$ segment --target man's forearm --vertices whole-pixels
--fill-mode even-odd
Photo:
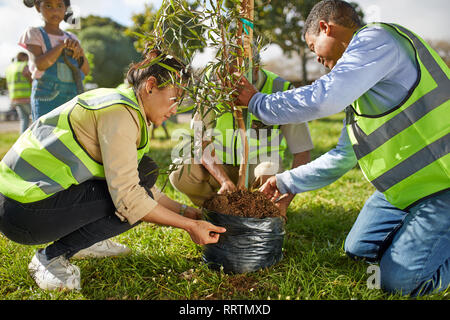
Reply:
[[[357,161],[345,127],[344,127],[341,133],[338,145],[333,149],[313,161],[277,175],[277,185],[280,192],[285,193],[289,192],[294,194],[319,189],[328,185],[335,181],[355,166]]]

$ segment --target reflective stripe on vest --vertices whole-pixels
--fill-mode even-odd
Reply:
[[[374,116],[365,114],[362,99],[358,99],[354,104],[353,109],[347,109],[357,115],[347,126],[354,150],[361,168],[367,178],[379,191],[384,193],[389,202],[401,209],[407,208],[423,198],[443,190],[450,188],[450,127],[449,123],[450,105],[449,96],[450,90],[449,69],[436,53],[418,37],[410,31],[398,25],[378,24],[385,28],[391,28],[410,41],[416,53],[416,62],[420,67],[417,81],[404,101],[398,106],[384,114]]]
[[[144,119],[132,90],[98,89],[79,96],[40,118],[20,136],[18,140],[5,156],[0,164],[0,192],[7,197],[23,203],[35,202],[46,198],[57,192],[64,190],[75,184],[79,184],[91,179],[105,179],[103,164],[93,159],[77,141],[71,125],[69,115],[77,104],[87,109],[94,111],[118,104],[126,105],[138,111],[141,124],[141,144],[138,148],[138,162],[149,149],[147,127]]]
[[[17,61],[10,65],[5,71],[9,94],[10,99],[30,98],[31,94],[31,85],[30,81],[23,76],[23,69],[27,66],[27,62],[21,61]]]
[[[258,158],[266,157],[270,158],[272,154],[277,154],[281,159],[287,146],[285,138],[281,136],[280,126],[269,126],[263,125],[258,118],[251,114],[250,127],[251,129],[247,129],[247,135],[250,134],[249,155],[249,159],[251,163],[255,162]],[[214,144],[217,157],[223,163],[237,165],[240,163],[242,146],[241,138],[233,117],[229,112],[221,116],[216,120]],[[266,79],[263,87],[260,92],[269,94],[289,89],[290,83],[270,71],[262,70]],[[261,124],[256,127],[256,123]],[[246,112],[245,111],[244,116],[245,119]]]

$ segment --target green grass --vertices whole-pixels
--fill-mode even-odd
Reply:
[[[143,224],[117,237],[116,240],[132,248],[132,254],[126,258],[108,259],[91,259],[73,262],[81,269],[83,290],[77,292],[47,292],[39,289],[28,274],[27,266],[37,247],[17,244],[0,235],[0,299],[90,299],[94,300],[111,299],[313,299],[406,299],[410,298],[368,289],[366,284],[368,277],[366,263],[353,261],[346,256],[342,248],[345,238],[364,203],[374,190],[364,178],[359,169],[355,168],[333,184],[325,188],[296,196],[288,211],[288,219],[282,261],[273,267],[244,275],[230,275],[208,269],[201,261],[202,248],[191,241],[188,233],[174,228]],[[312,158],[317,157],[335,146],[342,127],[343,114],[311,122],[310,127],[315,147]],[[163,140],[163,129],[158,129],[157,138],[151,141],[151,156],[162,166],[167,165],[170,157],[171,148],[178,143]],[[16,139],[18,134],[0,134],[0,159]],[[165,191],[167,195],[178,201],[191,204],[187,197],[178,193],[168,184]],[[420,298],[425,299],[447,300],[450,295],[450,289],[445,292]],[[186,124],[169,124],[169,131],[180,127],[187,128]],[[161,176],[158,181],[160,187],[165,177]]]

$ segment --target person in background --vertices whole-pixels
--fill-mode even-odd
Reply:
[[[446,290],[450,284],[450,128],[449,124],[450,70],[436,52],[421,38],[409,30],[397,24],[375,23],[362,26],[359,17],[350,3],[338,0],[325,0],[315,5],[309,14],[304,26],[304,35],[307,45],[317,56],[317,61],[332,70],[311,84],[289,91],[269,95],[260,93],[245,79],[240,80],[238,102],[248,106],[251,112],[268,124],[278,124],[309,121],[347,110],[344,125],[337,147],[308,164],[269,178],[261,190],[274,200],[285,193],[296,194],[324,187],[338,179],[358,163],[366,178],[372,183],[376,190],[364,205],[346,239],[344,249],[349,257],[379,264],[381,288],[389,292],[415,296]]]
[[[236,191],[239,174],[240,157],[242,149],[240,135],[234,134],[231,140],[226,131],[236,132],[232,113],[226,113],[215,119],[214,113],[206,111],[206,116],[198,113],[193,116],[194,121],[201,121],[205,132],[204,137],[196,136],[194,141],[202,142],[202,153],[201,164],[185,164],[170,174],[170,180],[175,189],[187,195],[195,205],[202,206],[203,202],[216,193],[221,194]],[[307,123],[289,124],[281,126],[267,126],[256,117],[249,114],[244,110],[244,120],[250,115],[250,128],[254,131],[250,134],[249,159],[249,187],[256,188],[262,185],[267,178],[278,172],[283,172],[283,160],[287,148],[293,155],[292,168],[308,163],[310,159],[310,150],[314,148]],[[288,81],[273,73],[260,67],[260,57],[256,47],[253,51],[253,83],[261,92],[270,93],[291,90],[295,87]],[[282,215],[286,215],[287,209],[294,196],[290,195],[277,203]],[[214,142],[208,134],[214,128]]]
[[[38,27],[29,27],[20,38],[19,45],[26,49],[30,57],[29,67],[32,74],[32,84],[31,105],[33,121],[73,98],[80,92],[79,85],[84,76],[88,74],[90,70],[88,61],[77,37],[73,34],[60,29],[60,24],[63,20],[68,18],[67,10],[70,5],[70,0],[34,0],[34,5],[44,22],[44,26]]]
[[[20,132],[23,133],[28,128],[30,119],[31,109],[30,103],[31,89],[31,74],[28,67],[28,55],[23,52],[19,52],[16,57],[6,70],[6,80],[12,108],[16,108],[20,121]]]
[[[201,220],[201,211],[170,199],[154,186],[158,175],[158,166],[146,155],[151,148],[149,129],[150,124],[159,125],[176,113],[179,99],[183,90],[180,86],[189,76],[189,71],[177,59],[154,50],[147,54],[144,60],[132,66],[126,76],[132,88],[122,89],[112,88],[91,90],[62,105],[41,117],[20,137],[0,162],[0,231],[11,240],[24,245],[50,244],[36,252],[28,267],[30,273],[40,288],[48,290],[80,289],[80,269],[69,262],[70,258],[119,256],[130,253],[130,249],[108,239],[133,228],[143,221],[180,228],[187,231],[196,244],[216,243],[226,228],[217,227],[206,221]],[[151,63],[156,57],[170,69]],[[177,79],[178,83],[173,83],[170,79]]]

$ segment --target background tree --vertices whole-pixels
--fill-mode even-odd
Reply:
[[[121,32],[125,31],[126,27],[125,27],[119,23],[108,17],[104,17],[93,15],[89,15],[86,17],[81,17],[81,30],[73,29],[75,30],[69,30],[72,32],[76,34],[80,33],[80,31],[88,28],[93,26],[100,27],[111,26],[118,31]]]
[[[295,52],[299,54],[301,60],[302,70],[301,81],[303,86],[308,83],[307,61],[315,56],[311,53],[302,37],[304,23],[309,13],[315,4],[321,0],[298,0],[294,1],[288,0],[255,0],[255,32],[263,35],[271,43],[278,44],[286,55],[290,56]],[[356,9],[362,19],[364,14],[357,4],[350,2]]]
[[[450,67],[450,41],[444,40],[428,40],[427,42],[432,46],[440,56],[449,67]]]
[[[151,35],[154,29],[155,22],[159,19],[159,15],[163,15],[166,19],[161,23],[170,23],[171,27],[165,26],[161,26],[164,30],[164,36],[166,45],[171,47],[171,51],[177,56],[183,56],[183,48],[193,51],[203,51],[204,48],[203,41],[199,40],[199,36],[204,32],[204,28],[202,24],[196,23],[193,19],[189,11],[194,11],[200,9],[200,5],[199,1],[194,1],[180,0],[175,3],[164,2],[158,12],[152,4],[146,4],[144,12],[136,14],[132,17],[133,25],[125,31],[126,34],[137,39],[134,44],[137,50],[142,51],[144,48],[146,39]],[[186,8],[186,10],[180,10],[180,8]]]
[[[109,18],[91,15],[81,19],[82,30],[72,30],[78,37],[91,65],[91,73],[89,77],[86,81],[95,83],[100,87],[115,87],[123,82],[126,71],[131,63],[140,59],[140,55],[135,48],[133,44],[134,39],[125,34],[126,28],[120,24]]]

